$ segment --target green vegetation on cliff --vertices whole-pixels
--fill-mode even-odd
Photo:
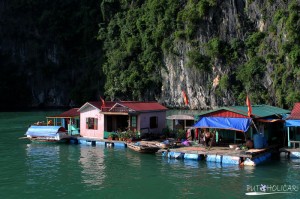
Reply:
[[[102,6],[103,16],[108,16],[99,31],[99,39],[104,42],[104,50],[106,54],[104,69],[107,79],[105,89],[110,98],[130,98],[140,100],[158,98],[162,82],[159,73],[165,67],[165,59],[183,55],[178,52],[178,43],[183,43],[191,49],[185,54],[188,59],[185,66],[213,76],[213,65],[226,72],[221,76],[220,83],[215,93],[219,98],[226,97],[226,92],[231,91],[238,104],[244,104],[246,95],[250,93],[253,103],[258,103],[276,105],[282,107],[291,108],[294,102],[300,101],[299,68],[300,59],[299,34],[300,23],[299,16],[299,2],[295,0],[289,2],[287,9],[282,8],[270,15],[263,16],[264,23],[272,22],[267,30],[263,31],[258,29],[245,13],[241,16],[235,16],[243,26],[239,27],[243,37],[224,39],[218,33],[221,29],[209,30],[208,25],[216,25],[213,21],[218,19],[208,19],[219,9],[218,6],[223,2],[214,0],[186,0],[182,1],[162,0],[144,1],[103,1]],[[272,6],[275,2],[267,2],[259,8],[262,13],[267,13],[268,6]],[[207,34],[210,32],[211,36],[206,36],[207,41],[199,41],[200,32]],[[109,4],[118,4],[118,9],[112,13]],[[255,0],[249,3],[255,4]]]
[[[181,63],[191,75],[191,79],[204,78],[201,87],[210,95],[214,95],[218,105],[222,106],[223,99],[229,97],[237,104],[245,104],[245,95],[249,94],[253,103],[270,104],[290,109],[295,102],[300,101],[300,31],[299,0],[281,1],[234,1],[204,0],[101,0],[97,1],[59,0],[49,1],[25,0],[23,1],[4,1],[0,10],[0,37],[0,59],[1,63],[0,76],[4,83],[0,85],[0,92],[7,94],[0,98],[0,104],[18,104],[22,106],[28,104],[67,104],[72,101],[79,105],[88,100],[98,99],[100,94],[110,100],[156,100],[162,97],[162,86],[169,80],[162,76],[162,71],[171,72],[167,69],[170,64],[175,68]],[[218,85],[213,87],[211,81],[219,77]],[[55,99],[55,95],[61,95],[60,102]],[[183,82],[173,82],[173,85],[179,85]],[[18,98],[22,98],[22,102],[18,103]]]

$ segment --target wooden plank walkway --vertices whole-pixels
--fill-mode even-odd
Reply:
[[[289,148],[283,147],[285,148],[281,148],[280,147],[279,152],[290,152],[288,153],[293,152],[300,152],[300,148]]]
[[[228,147],[213,147],[209,148],[201,147],[183,147],[166,150],[167,149],[162,149],[157,153],[162,152],[168,152],[168,151],[172,152],[176,152],[192,154],[206,155],[204,156],[211,155],[219,155],[232,156],[244,158],[251,158],[259,156],[271,151],[276,150],[277,146],[269,146],[268,148],[260,149],[240,150],[231,149]]]

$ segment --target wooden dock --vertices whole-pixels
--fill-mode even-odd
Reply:
[[[283,147],[285,148],[280,148],[279,151],[280,153],[284,153],[286,157],[293,158],[300,158],[300,148],[291,148]]]

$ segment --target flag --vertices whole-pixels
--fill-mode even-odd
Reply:
[[[101,101],[102,103],[101,108],[105,107],[106,105],[105,104],[105,100],[100,96]]]
[[[188,100],[187,96],[184,90],[182,90],[182,93],[185,105],[188,105],[189,101],[188,103]]]
[[[248,116],[251,117],[252,113],[252,108],[250,100],[247,94],[246,103],[246,104],[248,108]]]

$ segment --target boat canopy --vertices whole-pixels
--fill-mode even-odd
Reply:
[[[285,122],[285,126],[288,127],[299,127],[300,125],[300,120],[286,120]]]
[[[33,137],[37,136],[42,136],[49,137],[56,136],[57,133],[62,132],[66,132],[65,128],[60,126],[35,126],[33,125],[29,127],[26,133],[26,135],[28,135]]]
[[[218,117],[201,117],[197,123],[192,127],[197,128],[210,128],[223,129],[239,131],[246,132],[248,129],[251,123],[252,119],[250,118],[238,118]]]

